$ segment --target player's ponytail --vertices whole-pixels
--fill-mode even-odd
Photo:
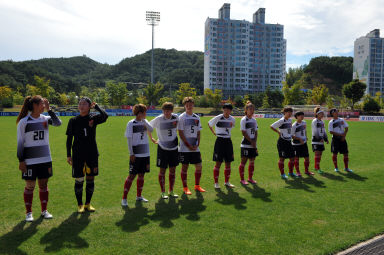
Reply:
[[[320,107],[315,107],[314,110],[315,117],[317,117],[318,112],[320,111]]]
[[[255,109],[255,107],[253,103],[252,102],[248,100],[245,104],[244,113],[246,116],[247,114],[247,110],[251,108]]]
[[[17,118],[16,123],[17,123],[28,114],[29,111],[33,111],[33,104],[39,104],[42,99],[43,98],[39,95],[34,95],[36,96],[27,96],[24,101],[23,105]]]

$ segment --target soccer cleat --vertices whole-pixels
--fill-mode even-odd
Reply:
[[[214,186],[215,189],[220,189],[220,187],[219,183],[215,183]]]
[[[296,178],[299,177],[294,173],[289,173],[290,178],[291,177]]]
[[[246,182],[248,181],[242,180],[239,182],[243,185],[248,185],[250,183]]]
[[[324,172],[320,169],[315,169],[319,174],[323,174]]]
[[[168,197],[165,192],[162,192],[161,194],[161,198],[164,199],[168,199]]]
[[[281,174],[281,178],[285,180],[289,178],[288,177],[286,174]]]
[[[195,191],[203,192],[207,191],[205,190],[199,185],[195,185],[194,190],[195,188]]]
[[[343,169],[347,172],[352,173],[354,171],[348,168]]]
[[[51,219],[54,217],[46,210],[42,212],[41,215],[44,219]]]
[[[128,205],[127,199],[122,199],[121,205],[124,207],[127,207]]]
[[[302,177],[301,173],[298,173],[296,174],[298,178],[302,178]]]
[[[230,188],[235,188],[235,185],[232,184],[228,182],[225,182],[224,185]]]
[[[192,194],[188,187],[184,187],[183,190],[184,194],[188,195],[192,195]]]
[[[305,174],[309,176],[312,175],[314,175],[314,173],[309,171],[306,171]]]
[[[339,169],[337,168],[334,169],[335,172],[339,172]]]
[[[168,195],[170,196],[168,197],[177,198],[178,198],[178,195],[173,192],[174,191],[169,191]]]
[[[148,200],[141,196],[142,197],[136,197],[136,201],[141,202],[148,202]]]
[[[256,181],[252,179],[248,179],[248,182],[252,184],[257,184],[257,182]]]
[[[90,204],[86,204],[85,206],[84,204],[84,209],[90,212],[95,212],[96,209],[91,205]]]
[[[30,212],[26,214],[26,220],[25,218],[26,222],[32,222],[34,219],[32,213],[33,212]]]

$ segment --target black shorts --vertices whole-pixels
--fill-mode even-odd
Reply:
[[[42,163],[30,165],[27,165],[27,171],[24,173],[22,173],[22,179],[27,180],[36,180],[36,178],[41,179],[47,179],[51,177],[52,175],[52,162],[45,162],[47,163]]]
[[[304,157],[309,157],[309,153],[307,143],[303,143],[305,144],[295,145],[293,145],[293,146],[295,153],[295,157],[302,157],[306,158]]]
[[[334,154],[340,153],[341,154],[348,154],[348,146],[346,140],[342,141],[341,140],[340,138],[332,138],[331,147],[331,152]]]
[[[257,155],[258,157],[258,151],[257,153],[256,148],[249,148],[241,147],[241,157],[249,158],[251,159],[256,157]]]
[[[232,140],[229,138],[224,138],[218,137],[216,140],[214,147],[213,157],[213,161],[217,162],[221,162],[225,161],[226,162],[230,162],[234,161],[233,147]]]
[[[165,169],[169,167],[175,167],[179,164],[179,160],[178,149],[172,150],[166,150],[162,149],[158,144],[157,157],[157,167],[163,168]]]
[[[149,173],[150,171],[150,157],[136,157],[134,162],[132,162],[130,161],[129,165],[130,163],[129,173],[132,174],[140,174]]]
[[[201,156],[200,152],[179,152],[179,162],[183,164],[198,164],[202,162],[201,157]]]
[[[79,158],[73,157],[72,160],[73,160],[72,165],[72,177],[75,178],[80,178],[86,176],[97,176],[99,172],[98,165],[98,156],[94,156],[96,157],[83,158]]]
[[[312,144],[312,148],[313,152],[318,151],[324,151],[325,149],[324,144]]]
[[[296,155],[295,154],[293,147],[291,143],[291,141],[285,140],[281,138],[279,138],[277,144],[278,153],[280,158],[292,158]]]

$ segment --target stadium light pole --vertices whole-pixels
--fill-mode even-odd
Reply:
[[[146,18],[147,24],[152,26],[152,49],[151,56],[151,82],[153,85],[154,81],[154,26],[158,25],[160,21],[160,12],[150,11],[146,11]]]

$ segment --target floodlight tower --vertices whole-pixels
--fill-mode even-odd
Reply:
[[[160,21],[160,12],[150,11],[146,11],[146,18],[147,24],[152,26],[152,48],[151,67],[151,83],[154,83],[154,26],[158,25]]]

